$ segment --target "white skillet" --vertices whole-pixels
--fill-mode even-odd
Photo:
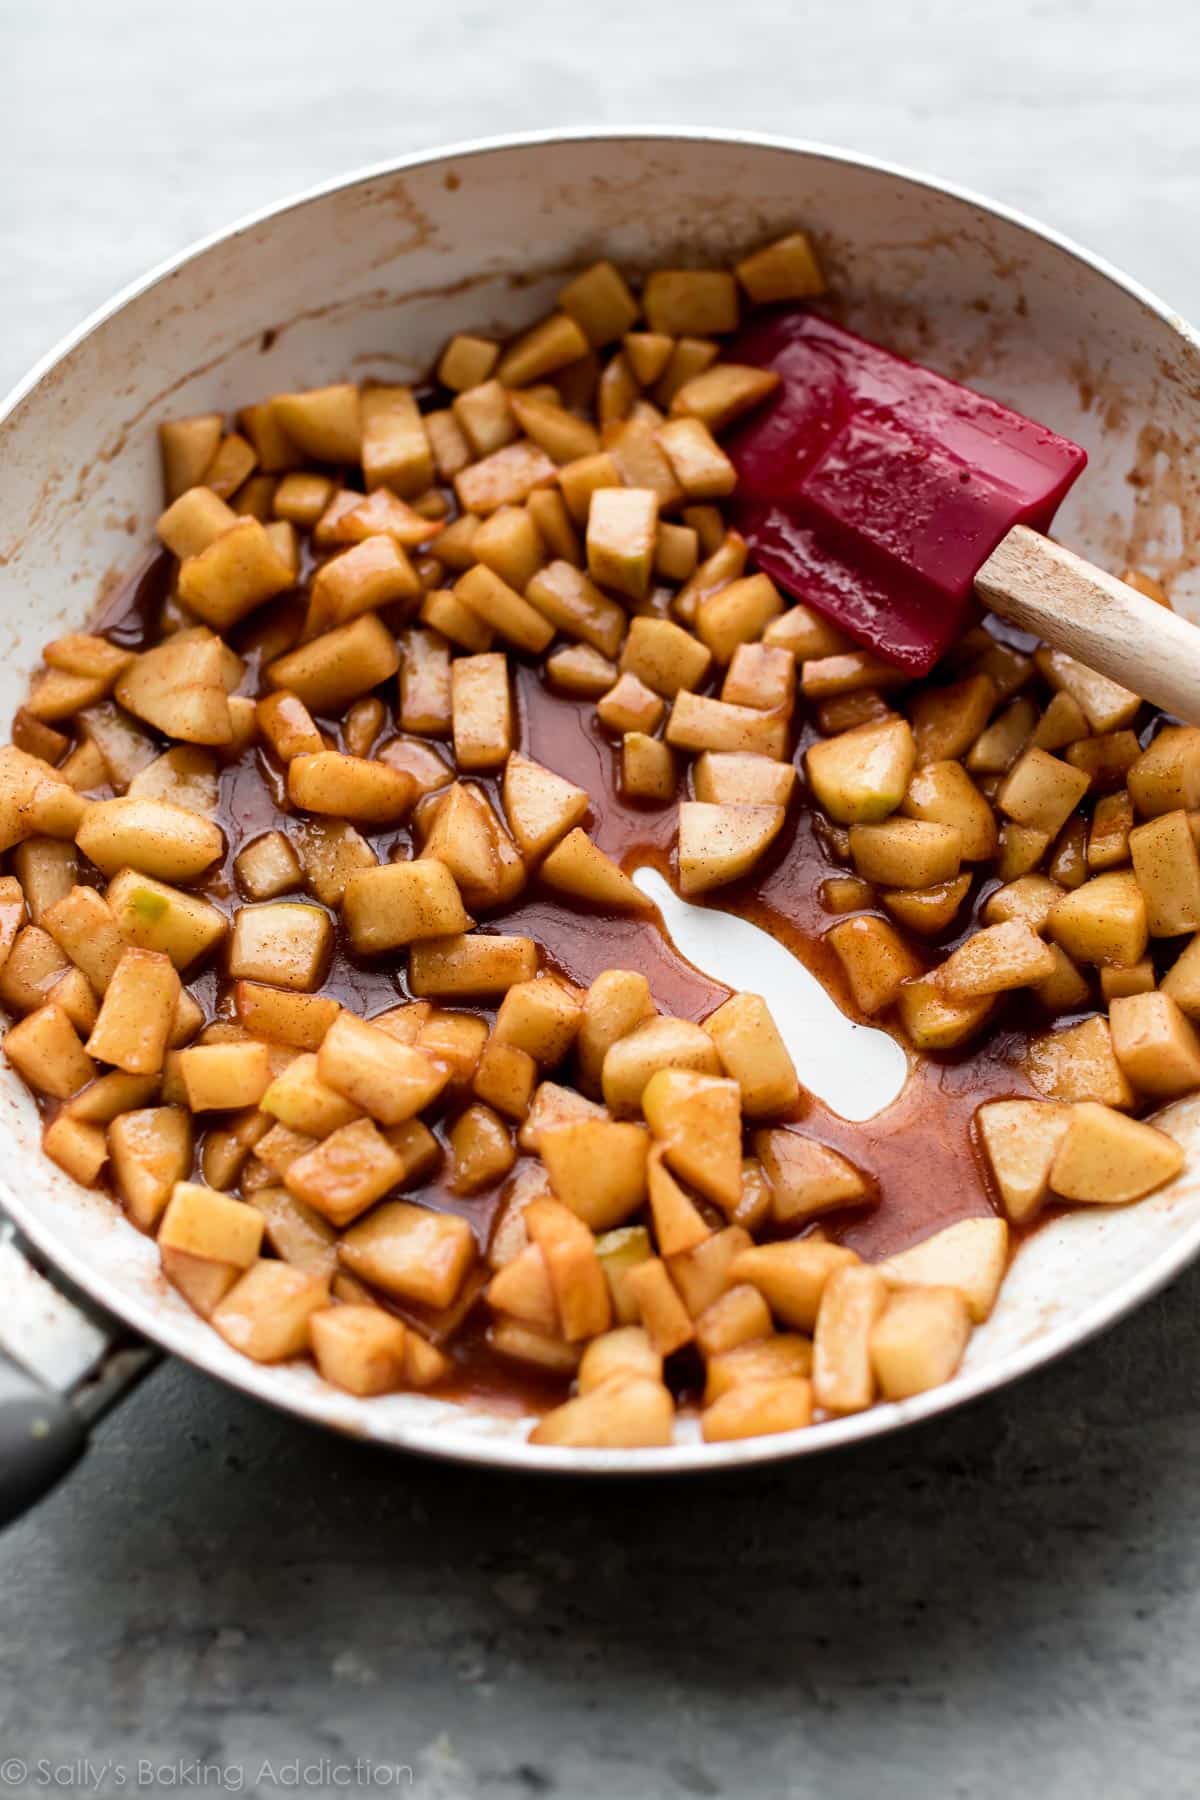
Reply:
[[[727,133],[663,131],[547,133],[464,145],[372,169],[286,202],[198,245],[119,295],[33,370],[0,407],[0,719],[9,720],[46,639],[87,620],[103,583],[138,557],[158,508],[157,418],[238,404],[276,390],[354,375],[400,379],[421,373],[453,329],[518,328],[547,308],[564,271],[603,253],[636,268],[682,258],[708,264],[800,223],[815,233],[849,323],[1044,420],[1087,447],[1092,462],[1057,521],[1063,540],[1108,569],[1132,562],[1169,577],[1176,606],[1200,619],[1200,580],[1192,566],[1200,514],[1185,465],[1200,432],[1200,341],[1170,309],[1113,268],[1020,216],[934,181],[820,146]],[[107,1315],[87,1325],[12,1245],[0,1245],[0,1343],[94,1414],[119,1388],[138,1352],[113,1360],[114,1321],[257,1397],[347,1433],[464,1462],[580,1474],[718,1469],[808,1454],[890,1432],[1009,1382],[1086,1340],[1160,1288],[1200,1250],[1200,1176],[1189,1171],[1170,1189],[1130,1209],[1083,1211],[1040,1230],[1019,1253],[992,1321],[975,1335],[962,1373],[934,1393],[800,1433],[706,1447],[686,1424],[674,1446],[652,1451],[568,1451],[529,1447],[522,1421],[411,1394],[359,1402],[322,1384],[309,1367],[262,1368],[233,1353],[161,1280],[154,1246],[121,1219],[111,1202],[80,1190],[41,1155],[35,1107],[6,1068],[0,1071],[0,1199],[45,1268],[74,1282]],[[807,1078],[848,1116],[863,1116],[896,1086],[894,1052],[844,1026],[798,978],[782,1004],[779,962],[720,921],[703,946],[681,925],[681,949],[773,997]],[[1169,1130],[1200,1148],[1200,1102],[1181,1102],[1162,1118]],[[74,1416],[45,1399],[41,1412],[70,1438]]]

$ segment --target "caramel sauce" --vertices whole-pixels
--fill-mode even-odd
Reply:
[[[957,1055],[910,1057],[910,1075],[901,1096],[887,1110],[862,1124],[846,1121],[809,1095],[794,1115],[808,1133],[842,1153],[875,1179],[875,1205],[822,1218],[822,1229],[869,1259],[879,1259],[961,1219],[993,1211],[986,1175],[973,1143],[972,1117],[984,1100],[1032,1093],[1020,1069],[1028,1035],[1049,1021],[1011,1001],[984,1041]],[[590,800],[589,833],[628,873],[649,864],[673,880],[676,800],[654,805],[628,799],[619,788],[619,742],[604,735],[592,703],[556,695],[536,666],[512,658],[522,751],[586,789]],[[676,951],[654,916],[611,915],[552,893],[534,879],[511,906],[480,919],[483,927],[531,935],[543,948],[543,963],[584,986],[606,967],[634,967],[645,974],[660,1010],[698,1022],[729,996],[729,989],[700,972]],[[801,785],[780,838],[752,882],[725,888],[714,905],[748,919],[775,937],[822,982],[849,1016],[857,1017],[836,957],[822,938],[833,919],[820,903],[821,884],[840,868],[828,829],[811,811]],[[239,903],[233,864],[242,847],[266,831],[289,828],[285,773],[266,750],[257,746],[221,769],[217,819],[227,837],[223,864],[197,887],[227,914]],[[486,1309],[474,1307],[450,1343],[458,1374],[441,1392],[496,1411],[540,1411],[562,1398],[562,1383],[500,1361],[486,1345]],[[336,948],[321,990],[367,1018],[410,997],[402,952],[367,960],[354,953],[335,913]],[[93,627],[127,648],[140,649],[157,640],[159,614],[170,587],[173,559],[160,552],[144,560],[106,601]],[[467,1196],[449,1186],[447,1156],[433,1178],[410,1194],[418,1203],[465,1216],[485,1249],[510,1175],[492,1188]],[[188,985],[211,1020],[233,1017],[233,991],[219,958],[188,975]],[[945,939],[923,944],[932,965],[972,929],[993,882],[982,882]],[[411,848],[406,827],[366,835],[382,862]],[[439,1337],[438,1318],[384,1299],[393,1310]],[[686,1396],[694,1373],[685,1356],[673,1372],[673,1386]],[[259,691],[258,657],[251,654],[241,692]],[[381,742],[393,733],[393,683],[378,693],[389,709]],[[480,781],[499,810],[499,777]],[[454,1005],[492,1021],[495,1008]],[[792,753],[798,764],[808,737],[803,728]],[[318,721],[340,743],[339,720]],[[228,1122],[218,1114],[204,1123],[213,1130]]]
[[[984,1100],[1032,1094],[1021,1068],[1028,1031],[1013,1023],[957,1057],[910,1056],[909,1080],[896,1102],[875,1118],[858,1124],[844,1120],[813,1096],[796,1115],[808,1132],[876,1177],[879,1203],[866,1211],[826,1217],[823,1228],[870,1260],[889,1255],[960,1219],[993,1212],[985,1174],[972,1150],[971,1117]],[[651,864],[673,882],[677,797],[653,807],[623,798],[619,786],[619,745],[604,738],[591,703],[563,699],[549,692],[535,670],[522,668],[519,683],[524,751],[585,788],[592,799],[590,834],[627,872]],[[821,905],[820,886],[837,869],[827,838],[801,790],[780,838],[751,881],[724,888],[710,905],[737,914],[774,936],[816,976],[850,1017],[866,1022],[853,1005],[839,960],[822,936],[834,919]],[[662,1007],[682,1016],[702,1018],[725,998],[725,991],[699,976],[708,993],[694,1012],[678,986],[668,1000],[656,985],[657,968],[639,959]],[[984,883],[929,960],[937,961],[978,925],[978,910],[996,882]],[[664,941],[656,927],[609,920],[626,957],[630,954],[628,932],[637,930],[639,953],[647,937],[661,947]],[[530,927],[552,949],[556,949],[552,919]],[[811,735],[802,732],[793,754],[798,762]],[[612,966],[606,954],[595,967]]]

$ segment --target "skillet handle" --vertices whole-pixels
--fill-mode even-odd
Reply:
[[[49,1491],[81,1456],[87,1442],[84,1422],[69,1402],[37,1382],[7,1356],[0,1360],[0,1528],[17,1518]]]
[[[115,1405],[157,1361],[157,1351],[128,1337],[124,1327],[82,1297],[22,1243],[11,1224],[0,1218],[0,1529],[34,1505],[66,1474],[86,1448],[90,1426]]]

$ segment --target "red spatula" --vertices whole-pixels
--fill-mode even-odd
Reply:
[[[726,445],[739,473],[735,516],[761,567],[787,592],[817,609],[861,643],[915,676],[926,674],[962,629],[972,590],[994,611],[1190,723],[1200,724],[1200,630],[1042,535],[1087,459],[1081,447],[1014,412],[808,312],[786,309],[745,330],[730,353],[734,360],[775,370],[781,385]]]

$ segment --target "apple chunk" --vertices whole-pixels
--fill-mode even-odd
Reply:
[[[550,886],[579,898],[623,912],[644,912],[652,910],[653,904],[580,827],[575,827],[547,856],[541,867],[541,877]]]
[[[863,1410],[875,1399],[876,1381],[870,1350],[872,1330],[888,1304],[888,1287],[879,1272],[860,1263],[835,1269],[824,1285],[817,1317],[814,1341],[813,1387],[818,1403],[831,1412],[848,1413]]]
[[[1013,1100],[992,1102],[980,1108],[976,1116],[979,1133],[1007,1218],[1014,1224],[1021,1224],[1033,1218],[1049,1198],[1049,1170],[1072,1117],[1070,1107],[1049,1101]]]
[[[1054,952],[1025,921],[1014,919],[973,933],[941,966],[934,978],[938,988],[953,1002],[965,1002],[1021,987],[1037,985],[1055,973]]]
[[[841,824],[878,823],[896,810],[904,798],[915,766],[916,750],[911,728],[904,718],[865,725],[812,745],[805,754],[805,768],[810,785],[822,808]]]
[[[371,955],[424,939],[447,936],[469,930],[474,922],[465,910],[455,877],[445,864],[432,858],[415,861],[393,863],[357,872],[347,882],[343,906],[343,918],[356,951]]]
[[[689,800],[679,806],[679,867],[681,891],[686,895],[702,893],[738,880],[750,872],[769,848],[782,827],[785,815],[780,806],[722,805]]]
[[[1110,1023],[1114,1053],[1128,1078],[1140,1092],[1160,1100],[1173,1099],[1200,1087],[1200,1043],[1194,1026],[1169,993],[1145,992],[1113,998],[1110,1003]]]
[[[701,1416],[702,1433],[706,1442],[723,1442],[802,1429],[811,1425],[813,1416],[813,1390],[810,1380],[797,1376],[742,1383],[730,1388],[705,1408]],[[738,1351],[723,1353],[733,1357]]]
[[[648,1132],[641,1125],[596,1118],[580,1118],[542,1127],[538,1134],[538,1148],[555,1195],[596,1232],[622,1225],[644,1203],[647,1191]]]
[[[176,1182],[158,1231],[160,1249],[169,1248],[210,1261],[230,1264],[242,1269],[250,1267],[258,1257],[263,1235],[264,1223],[262,1216],[251,1206],[215,1190],[192,1182]]]
[[[656,1242],[662,1255],[673,1259],[689,1254],[710,1238],[710,1229],[700,1211],[666,1166],[661,1145],[656,1145],[650,1153],[647,1164],[649,1204]]]
[[[347,1230],[339,1245],[339,1258],[349,1271],[397,1298],[436,1308],[447,1307],[455,1300],[475,1258],[475,1240],[468,1221],[456,1215],[435,1212],[404,1201],[390,1201]]]
[[[553,1198],[536,1197],[526,1206],[524,1216],[529,1236],[543,1253],[555,1298],[562,1334],[570,1343],[606,1332],[611,1322],[611,1306],[606,1279],[596,1251],[594,1236],[573,1210]]]
[[[952,1288],[961,1293],[974,1323],[983,1323],[991,1313],[1007,1266],[1009,1230],[1006,1221],[995,1218],[969,1218],[937,1232],[908,1250],[896,1254],[877,1266],[890,1285]]]
[[[166,881],[187,881],[202,875],[222,854],[225,842],[219,827],[190,810],[167,801],[128,796],[90,803],[75,834],[80,848],[107,876],[126,868]]]
[[[585,1350],[579,1366],[578,1383],[580,1392],[586,1394],[615,1379],[623,1379],[632,1374],[660,1380],[662,1372],[662,1358],[654,1349],[644,1328],[635,1325],[616,1328],[593,1339]]]
[[[670,1393],[660,1380],[632,1375],[627,1379],[611,1380],[549,1412],[530,1433],[530,1443],[579,1448],[646,1448],[671,1444],[675,1410]]]
[[[448,1083],[450,1069],[416,1047],[402,1043],[374,1025],[343,1011],[329,1028],[317,1054],[318,1078],[385,1126],[397,1126],[414,1117],[439,1096]]]
[[[741,1251],[731,1262],[729,1273],[732,1280],[751,1283],[762,1293],[778,1323],[793,1329],[811,1332],[815,1325],[825,1284],[837,1269],[854,1265],[858,1260],[854,1252],[844,1247],[809,1238],[786,1242],[752,1246]]]
[[[734,996],[703,1021],[703,1028],[714,1041],[725,1072],[739,1084],[743,1113],[756,1118],[788,1111],[800,1097],[800,1086],[792,1060],[764,997],[744,991]]]
[[[658,520],[659,497],[652,488],[599,488],[592,496],[587,529],[588,570],[595,583],[637,601],[646,598],[653,568]]]
[[[221,746],[231,743],[233,733],[228,699],[221,673],[221,641],[207,632],[201,639],[171,639],[140,654],[119,678],[115,691],[117,700],[127,709],[174,738],[193,743]]]
[[[601,1069],[601,1084],[605,1103],[614,1115],[628,1117],[640,1113],[644,1090],[655,1073],[664,1069],[690,1069],[714,1076],[721,1075],[721,1064],[714,1041],[704,1029],[688,1021],[666,1017],[649,1017],[633,1029],[627,1024],[604,1053]]]
[[[778,1222],[786,1223],[845,1206],[869,1204],[873,1197],[865,1177],[845,1157],[817,1141],[787,1127],[756,1132],[753,1147],[762,1164],[771,1190],[773,1215]]]
[[[1033,1085],[1045,1098],[1065,1102],[1093,1101],[1123,1109],[1134,1106],[1134,1091],[1114,1052],[1112,1034],[1108,1021],[1098,1016],[1066,1029],[1047,1033],[1030,1040],[1024,1066]]]
[[[510,829],[521,854],[528,859],[538,859],[585,819],[589,803],[587,793],[580,787],[515,750],[506,763],[503,781],[503,805]]]
[[[1115,1205],[1141,1199],[1174,1178],[1184,1165],[1184,1152],[1172,1138],[1152,1125],[1130,1119],[1102,1104],[1088,1101],[1077,1104],[1051,1169],[1050,1184],[1054,1192],[1076,1202]]]
[[[130,1217],[142,1230],[151,1230],[167,1204],[176,1183],[184,1179],[192,1161],[192,1135],[190,1115],[185,1109],[173,1106],[143,1108],[121,1113],[108,1127],[108,1145],[117,1191]]]
[[[661,1069],[651,1077],[641,1097],[645,1117],[672,1170],[728,1213],[736,1209],[742,1194],[741,1097],[737,1081],[686,1070]]]
[[[359,1119],[336,1130],[288,1162],[282,1177],[290,1193],[338,1227],[347,1225],[405,1178],[406,1162],[369,1119]]]
[[[210,1322],[232,1347],[258,1362],[273,1363],[299,1356],[310,1347],[310,1316],[329,1304],[328,1278],[281,1262],[260,1260],[252,1266],[215,1309]]]
[[[315,1359],[322,1378],[352,1394],[366,1396],[392,1392],[404,1385],[407,1326],[377,1306],[347,1304],[312,1313],[309,1330]]]
[[[971,1332],[970,1318],[961,1294],[952,1287],[930,1287],[895,1293],[871,1331],[869,1343],[871,1363],[884,1399],[901,1400],[941,1385],[956,1372]]]

